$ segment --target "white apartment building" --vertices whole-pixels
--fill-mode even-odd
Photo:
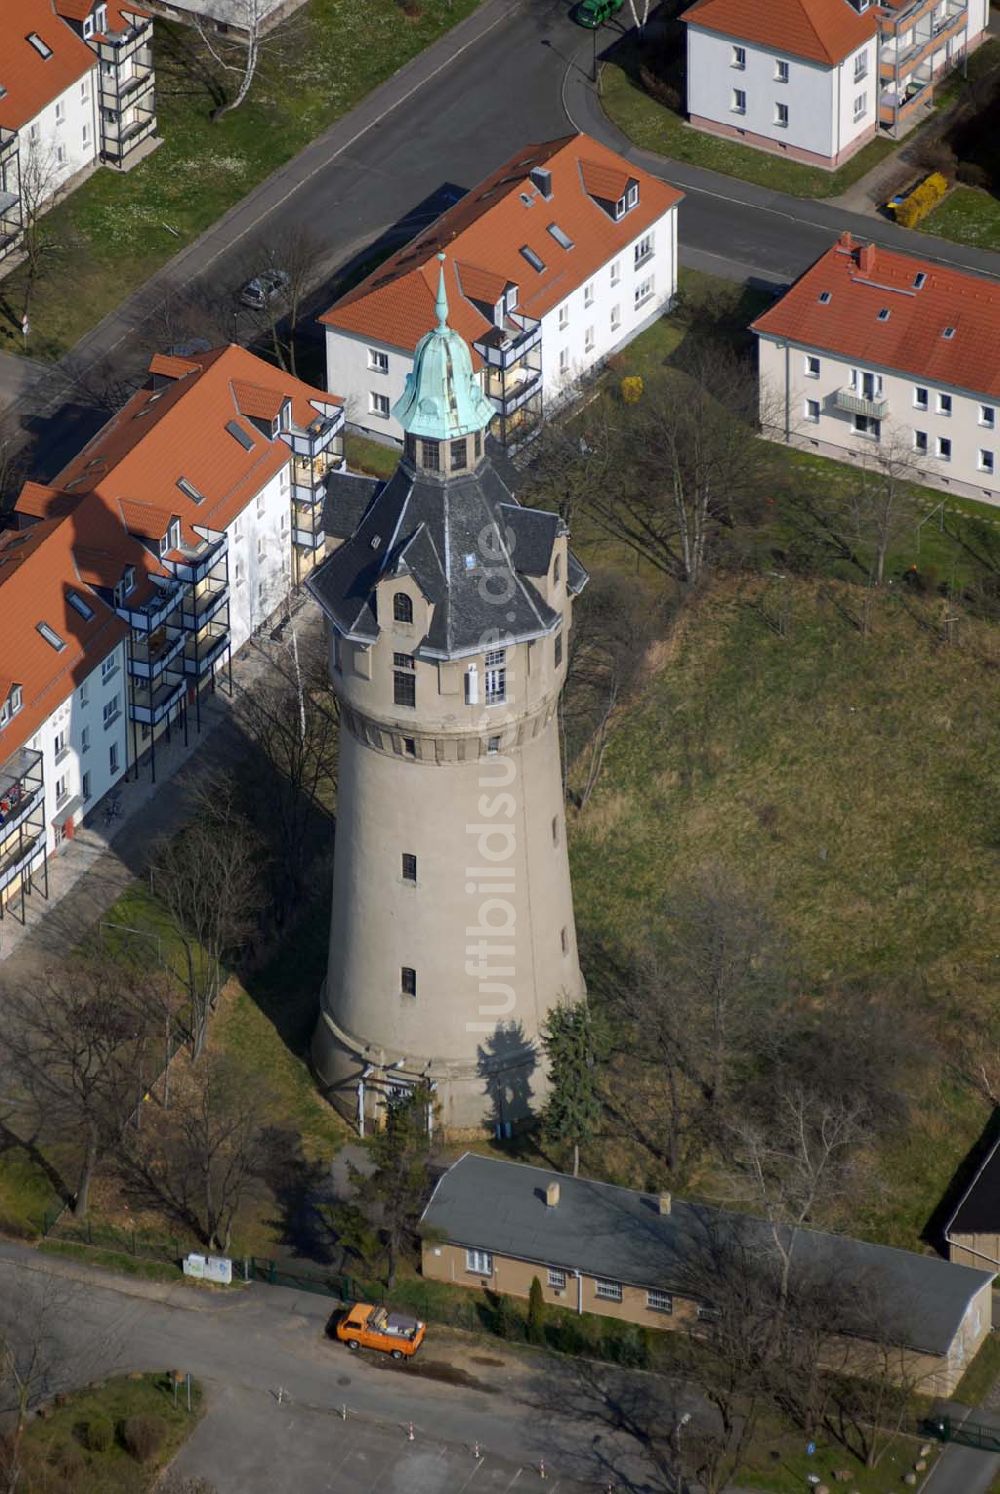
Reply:
[[[544,410],[568,395],[588,373],[670,307],[677,289],[677,207],[682,194],[583,134],[526,147],[320,317],[326,331],[327,385],[343,396],[348,423],[380,437],[400,442],[403,434],[391,411],[402,393],[417,342],[434,325],[440,254],[444,251],[450,324],[471,346],[476,371],[497,415],[493,432],[505,443],[515,442]]]
[[[880,128],[896,137],[914,124],[933,97],[933,80],[952,68],[981,42],[988,20],[988,0],[914,0],[876,5],[867,0],[778,0],[766,7],[747,7],[743,0],[699,0],[682,15],[687,25],[687,112],[694,127],[809,164],[835,169],[876,136]]]
[[[121,0],[14,0],[0,7],[0,260],[16,248],[25,224],[61,195],[77,186],[99,163],[126,170],[154,147],[156,126],[152,50],[152,23],[145,11]]]
[[[27,483],[16,504],[18,522],[29,537],[39,525],[57,520],[70,537],[63,571],[78,578],[91,601],[111,610],[126,625],[121,699],[128,725],[128,759],[133,766],[147,760],[155,776],[157,739],[200,726],[202,694],[228,682],[232,655],[273,618],[296,585],[325,554],[324,511],[327,473],[343,466],[341,404],[236,346],[187,357],[155,355],[148,382],[49,486]],[[0,677],[17,666],[0,640]]]
[[[890,454],[911,460],[915,477],[933,486],[991,503],[1000,503],[1000,283],[857,241],[846,233],[752,327],[758,340],[762,424],[770,437],[841,459],[863,461]]]
[[[71,528],[55,519],[26,533],[8,529],[0,534],[0,898],[0,919],[9,907],[23,918],[24,898],[34,892],[47,893],[47,860],[74,831],[88,811],[128,769],[125,625],[80,579],[73,563]]]

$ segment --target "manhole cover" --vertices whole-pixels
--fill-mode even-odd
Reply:
[[[337,1378],[337,1382],[338,1386],[348,1386],[352,1383],[350,1376],[342,1375]]]

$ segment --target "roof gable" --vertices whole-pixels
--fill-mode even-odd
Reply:
[[[450,326],[470,344],[485,336],[493,325],[481,308],[493,306],[508,283],[518,287],[517,312],[535,320],[544,315],[680,201],[682,194],[585,135],[574,135],[524,148],[319,318],[323,324],[410,352],[434,322],[439,250],[448,251],[445,271]],[[631,180],[639,183],[639,203],[617,220],[600,205],[601,193],[612,192],[617,202]],[[543,166],[549,177],[546,196],[530,173]],[[552,230],[558,228],[568,242],[562,243]],[[480,363],[473,347],[474,366]]]
[[[1000,399],[1000,283],[869,244],[863,245],[845,233],[837,244],[812,265],[781,299],[754,321],[751,329],[761,335],[778,337],[861,362]]]
[[[875,8],[860,12],[846,0],[774,0],[764,7],[755,0],[698,0],[680,18],[687,23],[723,33],[737,42],[743,41],[830,66],[841,62],[877,33],[878,25]]]

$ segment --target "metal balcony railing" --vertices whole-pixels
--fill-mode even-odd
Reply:
[[[889,401],[884,397],[867,397],[849,389],[841,389],[835,391],[834,402],[836,408],[846,413],[863,416],[871,419],[882,420],[888,415]]]

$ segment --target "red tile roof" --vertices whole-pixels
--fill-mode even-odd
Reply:
[[[266,437],[245,417],[249,405],[275,412],[290,398],[293,422],[304,429],[319,417],[320,408],[332,409],[342,403],[337,397],[315,389],[233,345],[181,360],[157,355],[149,365],[157,377],[157,387],[140,390],[55,480],[59,488],[79,493],[92,491],[126,519],[132,533],[158,539],[165,531],[164,516],[179,516],[186,543],[198,543],[198,531],[224,530],[246,504],[291,458],[286,443]],[[204,497],[200,503],[178,486],[182,478]],[[244,432],[249,448],[226,428],[231,425]]]
[[[919,258],[855,241],[846,233],[775,304],[752,324],[753,331],[955,387],[1000,398],[1000,281],[944,268]]]
[[[517,311],[535,319],[544,315],[680,201],[683,194],[622,158],[586,135],[578,134],[524,148],[319,318],[322,323],[409,351],[435,323],[434,305],[439,267],[435,255],[445,249],[450,325],[471,344],[490,330],[491,324],[472,303],[479,291],[493,304],[493,290],[510,282],[518,287]],[[639,183],[639,203],[617,222],[590,195],[596,180],[604,189],[632,179]],[[550,172],[551,196],[545,199],[529,176],[535,166]],[[539,273],[521,254],[523,246],[533,251],[545,266]],[[548,230],[555,225],[573,242],[570,249],[563,248]]]
[[[0,0],[0,86],[6,90],[0,98],[0,126],[18,131],[75,83],[97,67],[97,58],[93,51],[55,11],[52,0]],[[27,38],[34,32],[52,52],[45,58]]]
[[[681,16],[682,21],[722,33],[738,42],[746,42],[828,65],[834,65],[844,60],[877,33],[878,23],[874,7],[860,14],[847,0],[771,0],[767,5],[755,0],[699,0]]]
[[[23,707],[0,733],[0,763],[28,742],[48,717],[127,633],[127,627],[114,612],[82,584],[73,553],[75,533],[71,519],[48,519],[24,531],[8,530],[0,533],[0,632],[4,649],[3,675],[23,688]],[[37,624],[46,622],[67,645],[58,651],[39,634]],[[86,619],[68,602],[72,590],[82,593],[94,616]]]

